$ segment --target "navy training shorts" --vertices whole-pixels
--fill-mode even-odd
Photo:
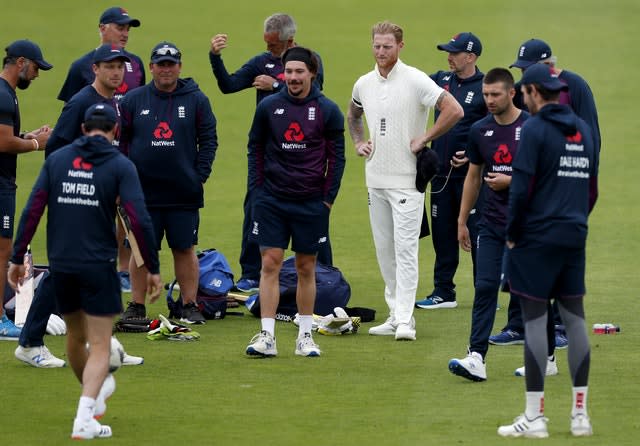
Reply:
[[[121,313],[123,309],[121,296],[120,281],[116,271],[116,267],[114,263],[106,264],[91,264],[79,265],[74,272],[64,272],[51,269],[50,273],[54,288],[59,311],[63,314],[70,313],[81,310],[90,315],[101,316],[113,315]]]
[[[253,220],[251,226],[251,239],[257,243],[262,248],[272,247],[286,249],[291,241],[291,249],[297,253],[316,255],[322,244],[327,243],[330,209],[319,199],[313,199],[300,201],[284,200],[274,196],[263,189],[256,192],[253,207]]]
[[[546,300],[554,298],[576,298],[583,297],[586,291],[585,284],[585,247],[573,248],[549,245],[543,245],[533,242],[522,242],[508,252],[508,279],[510,291],[518,296],[537,300]]]
[[[199,209],[153,208],[148,209],[152,221],[158,252],[161,248],[161,243],[165,233],[168,245],[171,249],[185,250],[190,248],[198,243],[199,216]]]

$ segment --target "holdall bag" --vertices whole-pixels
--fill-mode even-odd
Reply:
[[[334,307],[345,307],[351,296],[351,290],[350,286],[339,269],[335,267],[316,262],[316,296],[314,308],[314,313],[320,315],[332,314]],[[276,313],[279,320],[291,320],[297,312],[296,298],[297,282],[297,274],[295,266],[295,257],[291,256],[284,261],[279,275],[280,293],[280,298]],[[258,317],[260,316],[259,294],[255,299],[249,299],[246,304],[251,313]]]
[[[222,253],[214,249],[208,249],[201,252],[197,255],[199,267],[199,278],[198,289],[196,300],[199,310],[205,319],[222,319],[225,317],[227,308],[227,294],[234,285],[234,277],[230,265]],[[166,299],[170,313],[169,317],[180,318],[182,315],[182,299],[179,292],[176,300],[173,299],[173,292],[177,282],[175,279],[169,286]]]

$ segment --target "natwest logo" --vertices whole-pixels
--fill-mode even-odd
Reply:
[[[93,166],[91,165],[93,164],[84,161],[82,157],[78,156],[73,160],[72,164],[74,169],[91,170]]]
[[[510,152],[507,144],[500,144],[494,154],[493,159],[496,164],[508,164],[512,162],[512,155]]]
[[[168,123],[163,121],[164,122],[160,122],[154,131],[154,137],[157,139],[169,139],[172,137],[173,133]]]
[[[285,130],[284,136],[285,140],[291,142],[298,142],[304,140],[304,135],[298,122],[292,122],[286,131]]]

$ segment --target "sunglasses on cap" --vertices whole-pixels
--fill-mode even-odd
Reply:
[[[181,58],[181,53],[178,49],[171,47],[163,47],[158,49],[153,52],[153,56],[169,56],[167,55],[177,58]]]

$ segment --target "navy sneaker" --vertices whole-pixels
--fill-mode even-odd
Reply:
[[[569,341],[565,334],[561,331],[556,330],[555,333],[555,348],[558,349],[566,349],[568,346]]]
[[[236,282],[235,287],[239,291],[251,293],[259,291],[259,281],[251,279],[242,278]]]
[[[118,275],[120,281],[121,289],[122,292],[131,292],[131,288],[130,275],[128,271],[120,271],[119,270]]]
[[[416,301],[415,305],[417,308],[426,309],[452,308],[457,308],[457,302],[455,297],[445,299],[445,298],[432,294],[422,300]]]
[[[524,335],[516,331],[507,329],[503,331],[498,334],[490,336],[488,342],[493,345],[509,345],[524,344]]]

